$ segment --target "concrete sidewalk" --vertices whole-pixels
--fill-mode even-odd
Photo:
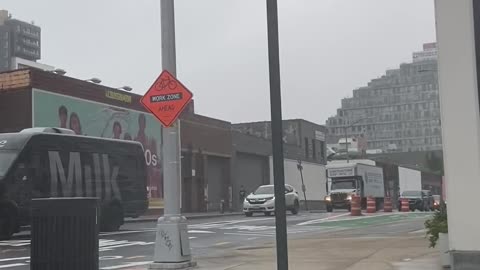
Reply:
[[[225,217],[232,216],[236,216],[243,215],[243,212],[226,212],[222,214],[218,212],[202,212],[200,213],[183,213],[181,214],[189,220],[208,218]],[[161,215],[150,215],[146,216],[142,216],[138,218],[127,218],[125,219],[125,223],[131,223],[148,222],[157,221],[159,217],[163,216]]]
[[[304,239],[290,240],[289,245],[289,268],[297,270],[412,270],[425,270],[442,269],[439,264],[439,250],[428,248],[428,243],[423,234],[406,234],[393,237],[364,237],[342,238]],[[260,247],[246,247],[237,249],[221,258],[197,258],[199,269],[222,270],[272,270],[276,269],[275,248],[273,244],[267,244]]]

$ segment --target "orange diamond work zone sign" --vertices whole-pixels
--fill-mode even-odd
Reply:
[[[185,86],[166,70],[164,70],[143,97],[142,96],[141,102],[145,108],[146,108],[166,127],[170,127],[175,121],[191,100],[193,95]]]

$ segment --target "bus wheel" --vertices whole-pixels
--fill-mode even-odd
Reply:
[[[1,210],[0,217],[0,240],[7,240],[11,239],[12,235],[16,232],[18,231],[17,221],[18,213],[16,206],[12,204],[8,204],[0,206],[0,207],[4,208]]]
[[[102,214],[101,219],[100,230],[104,232],[108,232],[117,231],[119,230],[124,221],[124,217],[122,208],[117,204],[112,204],[107,207],[104,210]]]

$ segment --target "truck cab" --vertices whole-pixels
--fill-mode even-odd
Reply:
[[[357,163],[342,163],[340,164],[332,164],[327,166],[327,175],[328,179],[327,190],[327,195],[325,198],[326,208],[328,212],[331,212],[335,209],[346,209],[350,210],[351,204],[352,196],[361,196],[362,207],[366,207],[366,197],[371,196],[377,200],[377,208],[379,208],[383,202],[385,193],[384,188],[383,170],[382,168],[370,165]]]
[[[342,209],[346,209],[350,210],[350,207],[352,196],[357,195],[362,192],[362,180],[358,177],[339,177],[330,182],[330,191],[326,197],[327,207],[327,212],[332,212],[333,208]]]

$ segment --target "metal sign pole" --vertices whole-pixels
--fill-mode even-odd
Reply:
[[[287,234],[286,216],[285,195],[284,165],[283,148],[283,132],[282,121],[281,98],[280,72],[279,55],[277,0],[267,0],[267,20],[268,42],[269,69],[270,89],[271,117],[272,141],[273,166],[275,197],[276,240],[277,250],[277,270],[288,270],[288,257]]]
[[[180,195],[181,173],[179,120],[177,120],[172,127],[164,128],[162,148],[163,152],[164,180],[164,201],[165,203],[164,216],[158,219],[154,258],[154,262],[150,265],[149,269],[188,269],[197,264],[191,261],[191,257],[187,227],[187,219],[180,214]],[[176,64],[174,10],[174,0],[161,0],[161,28],[162,50],[162,67],[176,77]]]

